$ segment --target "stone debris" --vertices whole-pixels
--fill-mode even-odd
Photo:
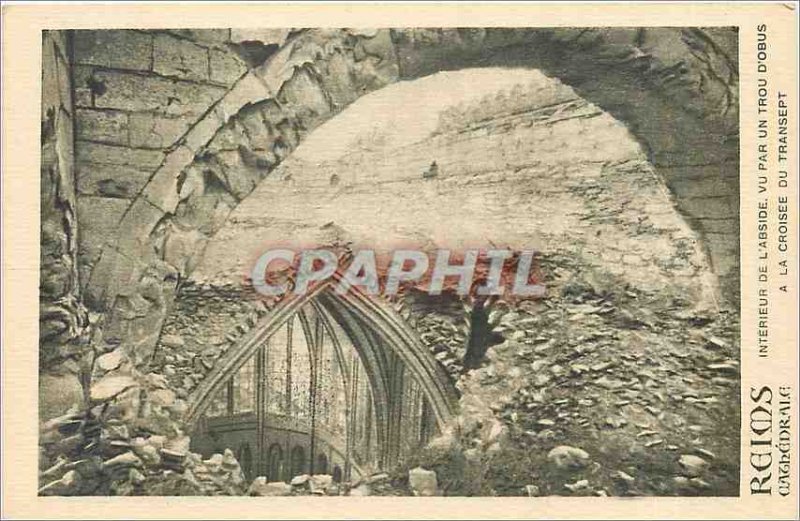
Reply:
[[[584,479],[585,480],[580,480],[572,484],[566,483],[564,487],[574,493],[577,492],[583,491],[589,488],[589,481]]]
[[[547,455],[548,461],[557,468],[561,470],[576,470],[584,468],[591,462],[590,457],[588,453],[581,449],[569,446],[560,446],[551,450]]]
[[[723,349],[728,348],[729,344],[724,340],[718,337],[712,335],[706,337],[707,345],[714,348]]]
[[[123,354],[121,350],[117,350],[107,353],[97,358],[95,362],[95,368],[103,372],[107,372],[118,368],[122,363],[124,359]]]
[[[708,465],[693,466],[689,459],[686,473],[675,455],[695,455],[707,462],[723,459],[733,467],[737,466],[735,441],[715,440],[699,452],[697,437],[719,427],[711,419],[710,410],[719,416],[729,404],[739,403],[730,395],[738,364],[732,357],[739,332],[735,315],[724,313],[695,320],[696,314],[680,305],[654,301],[647,292],[635,290],[635,302],[625,301],[631,296],[618,293],[603,295],[590,284],[564,285],[560,296],[556,290],[534,313],[519,310],[503,315],[504,337],[522,342],[511,349],[502,349],[505,344],[491,348],[487,365],[459,379],[459,388],[473,396],[481,396],[509,427],[509,447],[518,446],[524,454],[530,454],[532,467],[548,470],[535,478],[542,495],[576,493],[564,488],[563,473],[570,469],[567,456],[559,468],[555,455],[570,448],[592,453],[574,461],[575,469],[569,470],[578,481],[590,478],[595,490],[612,495],[715,494],[735,492],[734,481],[713,480],[715,467]],[[706,490],[688,482],[692,477],[700,477],[712,486]],[[567,261],[560,257],[552,263],[565,273]],[[639,467],[663,469],[650,472],[638,472]],[[709,337],[716,337],[713,350],[707,347]],[[522,370],[522,375],[512,376],[512,367]],[[539,342],[549,348],[539,351],[535,349]],[[679,472],[686,482],[672,480]],[[492,373],[493,378],[479,378]]]
[[[102,402],[110,400],[118,395],[131,388],[137,386],[137,381],[130,376],[124,375],[109,375],[92,384],[90,397],[94,402]]]
[[[109,404],[78,413],[65,415],[41,424],[40,431],[42,470],[39,475],[40,495],[243,495],[246,491],[243,473],[233,453],[229,450],[205,460],[189,451],[190,440],[170,418],[162,413],[159,430],[171,435],[154,435],[150,429],[155,425],[147,417],[160,411],[160,405],[149,401],[140,403],[139,395],[158,396],[157,379],[128,376],[105,376],[95,384],[95,397],[111,400]],[[132,399],[144,417],[127,418],[127,408]],[[140,386],[150,386],[149,393],[140,393]],[[126,391],[137,386],[131,394]]]
[[[686,476],[695,477],[702,475],[707,470],[709,463],[704,459],[694,455],[686,454],[682,454],[679,459],[678,462]]]
[[[611,476],[616,480],[620,481],[628,485],[632,485],[635,481],[634,477],[622,471],[618,471]]]
[[[268,482],[266,477],[261,476],[254,479],[247,490],[247,494],[251,496],[287,496],[292,495],[292,485],[282,482]]]
[[[372,491],[370,487],[367,483],[363,483],[358,486],[350,490],[348,496],[354,496],[359,497],[370,496],[372,495]]]
[[[311,477],[307,474],[306,474],[296,476],[290,481],[290,485],[294,487],[306,486],[310,478]]]
[[[438,493],[438,485],[436,472],[419,467],[410,470],[408,474],[409,485],[412,491],[415,496],[436,496]]]
[[[708,369],[715,372],[722,373],[734,376],[738,375],[739,371],[738,364],[731,361],[727,361],[722,363],[713,363],[708,365],[707,368]]]
[[[374,474],[367,479],[367,483],[371,484],[371,485],[388,481],[390,478],[389,474],[383,473]]]
[[[709,460],[713,460],[716,459],[716,455],[710,451],[707,450],[702,448],[696,447],[694,450],[697,454]]]

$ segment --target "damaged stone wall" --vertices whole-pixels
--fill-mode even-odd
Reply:
[[[574,86],[578,92],[626,122],[651,155],[658,169],[680,174],[666,177],[672,185],[711,170],[708,193],[690,192],[677,204],[705,236],[720,232],[722,240],[710,241],[712,261],[730,296],[738,285],[728,279],[735,276],[736,223],[734,194],[720,195],[714,185],[736,193],[732,165],[736,165],[736,71],[731,52],[736,32],[723,30],[714,32],[669,30],[644,32],[631,28],[617,31],[580,30],[392,31],[351,32],[334,30],[297,32],[266,62],[241,78],[220,100],[212,111],[204,115],[166,156],[149,183],[124,216],[118,231],[136,237],[107,248],[89,283],[90,295],[110,307],[121,286],[142,284],[142,272],[152,269],[156,280],[166,274],[147,259],[155,241],[161,241],[157,228],[166,230],[165,244],[175,243],[166,271],[192,266],[194,253],[202,249],[209,216],[174,230],[174,214],[192,205],[187,199],[198,196],[197,182],[185,183],[193,168],[202,170],[194,176],[203,181],[203,201],[219,219],[254,187],[297,143],[305,133],[363,93],[402,78],[414,78],[438,69],[466,67],[478,60],[484,65],[536,66]],[[216,151],[204,145],[225,121],[236,139]]]
[[[622,282],[669,298],[673,294],[684,295],[698,305],[714,307],[716,283],[698,236],[677,212],[665,186],[625,127],[595,106],[577,98],[573,90],[549,78],[544,84],[535,83],[476,102],[477,106],[464,109],[471,116],[416,142],[403,146],[374,144],[326,161],[294,155],[239,206],[228,224],[205,253],[205,260],[194,273],[198,278],[220,276],[226,268],[232,281],[249,271],[255,245],[272,244],[289,230],[296,244],[325,243],[329,240],[381,249],[422,240],[439,248],[459,250],[467,245],[493,243],[520,250],[529,248],[581,258],[585,266],[621,276]],[[423,174],[435,158],[438,172],[435,180],[426,179]]]
[[[242,288],[230,286],[215,286],[208,284],[196,284],[189,280],[181,288],[175,307],[165,324],[151,363],[154,369],[164,374],[177,399],[185,400],[213,367],[218,358],[240,339],[268,312],[268,308],[263,301],[245,293]]]
[[[104,341],[109,350],[120,346],[141,362],[150,359],[178,283],[192,272],[207,242],[235,207],[312,129],[362,95],[400,79],[416,78],[437,70],[490,65],[535,67],[560,79],[628,125],[678,196],[678,205],[706,237],[719,238],[707,242],[717,274],[726,281],[735,274],[738,219],[735,215],[738,101],[735,30],[623,29],[608,31],[589,29],[507,29],[354,31],[325,29],[234,36],[235,31],[80,31],[75,33],[74,85],[78,192],[77,209],[81,273],[87,304],[105,315]],[[707,192],[699,192],[685,181],[702,174]],[[738,284],[725,282],[729,295]],[[720,196],[719,184],[732,193]]]
[[[117,223],[181,136],[208,110],[248,68],[230,45],[230,30],[181,31],[139,31],[131,30],[89,31],[74,31],[74,61],[78,196],[77,203],[81,229],[80,256],[83,284],[106,243],[114,242]]]
[[[105,342],[120,346],[142,363],[150,358],[179,280],[187,276],[201,258],[205,244],[223,224],[231,210],[316,126],[363,93],[383,86],[396,78],[396,67],[391,60],[377,67],[389,69],[378,73],[375,59],[353,59],[355,42],[343,31],[334,31],[334,37],[321,33],[303,33],[294,37],[295,43],[235,81],[232,87],[170,148],[146,185],[131,203],[121,202],[122,220],[114,226],[114,219],[102,221],[111,224],[98,242],[103,247],[101,256],[92,270],[86,289],[88,304],[98,309],[110,310],[106,320]],[[318,50],[325,56],[346,52],[349,58],[339,66],[337,60],[324,64],[330,71],[324,75],[306,65],[318,59]],[[389,45],[388,34],[377,38]],[[317,49],[309,54],[304,44]],[[319,45],[326,42],[331,44],[323,50]]]
[[[48,366],[40,379],[43,418],[53,417],[77,403],[85,406],[41,426],[41,494],[242,493],[241,473],[232,453],[202,461],[190,452],[180,419],[187,408],[184,397],[208,372],[216,359],[267,310],[252,308],[239,296],[202,287],[194,297],[224,306],[211,314],[173,299],[177,292],[194,289],[185,282],[202,257],[205,245],[225,222],[230,212],[317,126],[363,94],[401,79],[416,78],[442,68],[494,65],[537,67],[559,78],[628,125],[673,193],[678,207],[704,239],[727,296],[735,302],[738,283],[738,90],[735,31],[662,29],[576,30],[434,30],[378,31],[319,30],[235,35],[236,31],[81,31],[43,35],[41,359]],[[727,409],[737,376],[735,319],[692,315],[692,302],[677,300],[669,307],[645,294],[626,290],[607,296],[596,283],[572,280],[580,275],[567,257],[555,259],[560,299],[530,307],[529,317],[506,320],[505,343],[489,353],[489,366],[460,381],[460,389],[498,384],[499,404],[487,393],[479,408],[503,415],[514,443],[535,445],[537,456],[557,440],[595,451],[585,438],[564,438],[568,424],[620,431],[620,447],[636,436],[633,427],[647,419],[672,436],[644,442],[624,462],[632,464],[658,450],[689,451],[682,441],[700,430],[711,433],[735,413]],[[396,307],[455,380],[463,368],[464,345],[469,339],[468,307],[438,316],[428,313],[423,302]],[[682,389],[658,394],[659,384],[672,379],[684,387],[712,379],[712,393]],[[734,432],[714,451],[725,454],[724,466],[738,465]],[[607,483],[616,483],[618,453],[599,457]],[[659,402],[681,401],[689,411],[686,421],[662,410]],[[684,485],[641,480],[635,486],[662,493]],[[563,336],[530,332],[553,327],[541,321],[560,321]],[[622,331],[588,337],[604,321]],[[558,401],[550,409],[542,389],[549,382]],[[733,485],[709,478],[708,488],[726,491]],[[686,352],[673,352],[673,337],[689,345]],[[625,384],[608,364],[623,364]],[[488,440],[482,457],[491,458],[496,441]],[[169,315],[196,315],[184,321],[164,322]],[[206,316],[211,336],[194,325]],[[562,394],[588,390],[593,394],[569,398]],[[93,310],[94,331],[81,299]],[[90,344],[90,361],[77,360]],[[603,389],[619,394],[620,400],[610,401]],[[585,415],[579,406],[609,418]],[[653,345],[668,363],[651,355]],[[503,325],[498,312],[488,322]],[[658,370],[642,372],[642,362]],[[632,413],[616,412],[633,404]]]
[[[735,28],[625,28],[494,29],[470,28],[466,29],[413,29],[392,31],[403,78],[417,78],[437,71],[464,68],[478,61],[484,66],[535,67],[571,86],[578,94],[626,124],[648,153],[648,158],[674,194],[677,207],[704,239],[714,271],[720,278],[724,296],[734,307],[738,306],[739,279],[738,156],[738,35]]]
[[[86,338],[87,313],[81,302],[78,272],[78,235],[73,152],[73,112],[69,38],[65,32],[44,31],[42,42],[41,182],[40,325],[40,366],[47,371],[40,379],[41,413],[45,418],[61,412],[82,396],[82,389],[77,375],[78,365],[75,360],[81,355]]]

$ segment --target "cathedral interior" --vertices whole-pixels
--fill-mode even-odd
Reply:
[[[738,351],[739,259],[738,36],[735,28],[194,29],[45,31],[42,38],[42,113],[39,392],[40,495],[620,495],[735,495],[738,491]],[[359,246],[387,252],[398,244],[459,251],[472,246],[535,250],[547,293],[543,298],[491,300],[473,295],[430,295],[418,286],[397,297],[338,294],[326,283],[305,294],[270,300],[254,295],[246,274],[263,249],[280,244]]]

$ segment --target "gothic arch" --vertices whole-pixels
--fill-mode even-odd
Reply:
[[[106,246],[87,283],[86,301],[98,307],[113,308],[118,296],[160,288],[162,312],[168,306],[177,281],[191,273],[207,241],[225,221],[217,214],[176,218],[198,199],[233,198],[235,206],[314,128],[364,94],[397,81],[412,79],[440,70],[491,66],[536,68],[574,88],[577,93],[625,123],[647,151],[658,172],[672,189],[679,209],[700,235],[721,234],[725,236],[711,244],[711,260],[722,278],[736,274],[737,267],[721,269],[723,256],[714,249],[736,247],[738,223],[733,212],[737,194],[703,205],[702,194],[681,192],[681,180],[707,172],[738,184],[738,69],[724,29],[648,29],[620,28],[607,31],[574,28],[476,29],[308,30],[296,32],[268,61],[244,74],[230,90],[169,149],[165,159],[124,214],[118,226],[119,242]],[[241,142],[237,157],[217,156],[214,140],[235,125],[253,118],[255,113],[269,128],[259,150],[250,150],[256,144]],[[206,186],[196,179],[227,160],[225,182]],[[738,285],[733,279],[726,287],[735,294]]]
[[[379,420],[378,439],[383,444],[387,435],[380,426],[386,424],[391,398],[387,381],[391,378],[390,369],[381,359],[389,353],[397,357],[420,384],[430,404],[438,425],[444,426],[455,413],[457,397],[448,376],[413,332],[395,312],[356,289],[342,297],[331,290],[331,285],[340,279],[338,275],[325,283],[319,284],[303,296],[290,295],[279,303],[217,361],[213,369],[191,394],[185,419],[190,425],[196,422],[215,394],[247,361],[263,343],[303,306],[315,300],[340,323],[355,345],[370,380]]]
[[[722,29],[646,29],[622,28],[607,30],[565,28],[477,29],[306,30],[296,32],[265,63],[246,72],[167,152],[166,157],[124,213],[116,230],[117,242],[106,245],[86,284],[85,298],[92,307],[108,311],[105,330],[140,360],[146,360],[155,346],[161,326],[171,306],[177,285],[189,276],[202,257],[205,246],[224,223],[229,213],[289,154],[309,132],[361,96],[395,82],[418,78],[439,70],[494,66],[536,68],[570,86],[580,95],[623,122],[647,152],[653,165],[672,191],[678,209],[701,236],[709,234],[711,225],[733,230],[722,241],[725,248],[737,248],[738,220],[728,215],[705,215],[704,201],[680,190],[680,180],[712,171],[738,183],[738,69],[730,45],[722,45],[730,32]],[[452,415],[453,394],[439,378],[441,371],[399,320],[390,317],[371,299],[332,299],[327,295],[321,297],[334,312],[355,317],[351,322],[353,334],[365,331],[396,343],[404,363],[425,385],[439,424]],[[233,369],[241,366],[263,340],[313,296],[288,299],[224,356],[192,395],[187,417],[193,421],[209,395]],[[254,123],[262,129],[260,138],[236,137],[236,129]],[[148,308],[132,320],[126,313],[131,303]],[[737,195],[717,206],[732,209]],[[220,143],[234,140],[234,149],[225,149]],[[711,265],[720,264],[711,246]]]
[[[278,481],[283,479],[285,472],[285,465],[283,453],[283,450],[279,443],[272,443],[269,448],[267,454],[268,478],[272,481]]]

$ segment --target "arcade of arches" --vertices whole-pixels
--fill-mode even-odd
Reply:
[[[41,367],[41,420],[60,417],[75,404],[113,404],[101,411],[112,417],[102,434],[147,462],[145,445],[162,451],[157,464],[180,470],[191,493],[222,493],[200,477],[213,468],[238,468],[247,483],[260,476],[274,483],[306,474],[331,475],[333,483],[357,483],[378,472],[441,464],[440,484],[451,493],[518,493],[536,479],[545,493],[564,493],[563,475],[532,470],[511,484],[493,474],[489,462],[504,458],[537,469],[555,443],[582,445],[601,466],[605,492],[622,494],[614,464],[666,468],[683,435],[719,455],[707,488],[679,489],[667,474],[637,481],[644,494],[727,494],[736,489],[738,459],[736,374],[738,285],[738,78],[736,29],[564,29],[222,30],[50,31],[43,36]],[[545,300],[496,304],[413,292],[393,300],[358,295],[344,299],[322,284],[308,295],[271,302],[254,298],[241,280],[259,247],[288,239],[307,244],[361,244],[379,248],[398,243],[457,248],[499,239],[510,249],[536,246],[549,289]],[[675,437],[640,449],[630,428],[646,423]],[[459,478],[447,481],[452,447],[440,440],[459,438]],[[689,387],[711,382],[708,390],[679,393],[672,383],[678,373]],[[43,461],[55,462],[62,440],[43,442]],[[148,486],[129,478],[113,494]],[[402,120],[410,103],[418,104],[418,121]],[[383,103],[389,116],[362,124]],[[435,179],[422,175],[434,160],[439,167]],[[608,448],[631,445],[622,457]],[[127,425],[124,441],[110,435]],[[226,494],[248,488],[238,481]]]

